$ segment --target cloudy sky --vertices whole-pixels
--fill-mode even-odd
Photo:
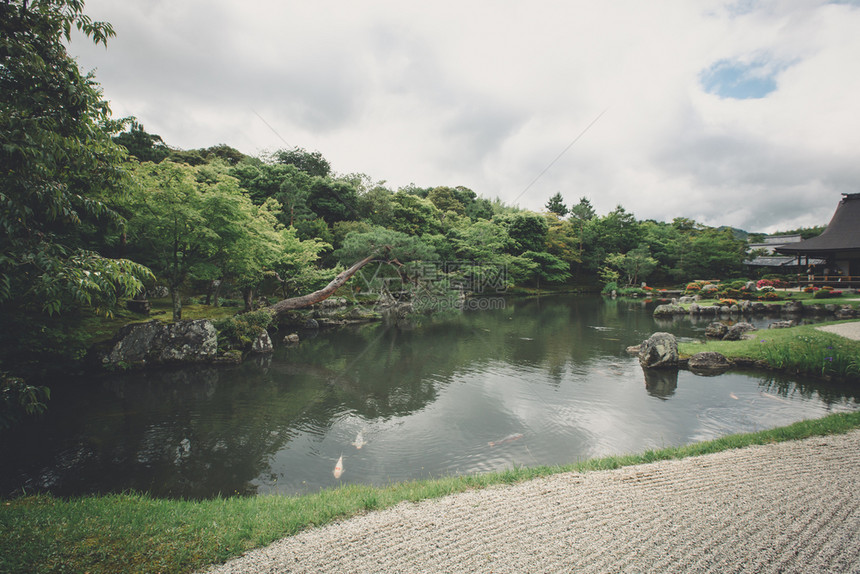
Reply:
[[[84,70],[94,70],[116,116],[133,115],[170,145],[186,149],[225,143],[251,155],[292,146],[321,151],[338,173],[362,172],[394,189],[408,184],[466,186],[483,196],[538,210],[558,191],[571,203],[586,195],[602,214],[620,204],[641,219],[669,220],[682,215],[710,225],[731,225],[753,231],[771,231],[827,223],[841,195],[860,191],[860,1],[790,0],[606,0],[537,0],[529,3],[500,0],[437,0],[433,2],[318,0],[311,2],[264,0],[86,0],[86,12],[95,19],[112,22],[118,34],[105,49],[76,38],[70,48]]]

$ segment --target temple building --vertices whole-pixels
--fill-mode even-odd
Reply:
[[[815,282],[860,282],[860,192],[851,194],[844,194],[832,218],[824,232],[819,236],[794,243],[783,244],[775,249],[779,253],[794,256],[798,265],[809,268],[815,259],[824,260],[824,265],[815,265],[814,272],[809,274],[816,276]]]

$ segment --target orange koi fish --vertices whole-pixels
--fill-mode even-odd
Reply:
[[[492,441],[488,442],[489,447],[493,447],[512,442],[521,439],[524,435],[520,433],[516,433],[508,436],[498,441]]]

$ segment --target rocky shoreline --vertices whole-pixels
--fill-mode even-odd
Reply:
[[[671,303],[658,305],[653,312],[654,318],[662,318],[683,315],[701,317],[759,316],[783,316],[793,318],[805,316],[818,316],[831,315],[838,319],[848,319],[860,317],[860,310],[854,308],[850,305],[841,305],[832,303],[822,304],[805,304],[801,301],[789,301],[783,304],[756,302],[744,300],[730,306],[724,305],[700,305],[697,296],[673,299]]]

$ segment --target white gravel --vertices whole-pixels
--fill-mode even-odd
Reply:
[[[855,321],[853,322],[817,327],[818,330],[824,331],[837,334],[853,340],[860,340],[860,321]]]
[[[860,572],[860,430],[848,434],[746,448],[704,456],[635,466],[612,471],[561,474],[516,485],[486,489],[418,503],[407,503],[292,536],[207,571],[211,574],[243,573],[398,572],[567,572],[586,573],[625,572],[748,572],[753,573]]]

